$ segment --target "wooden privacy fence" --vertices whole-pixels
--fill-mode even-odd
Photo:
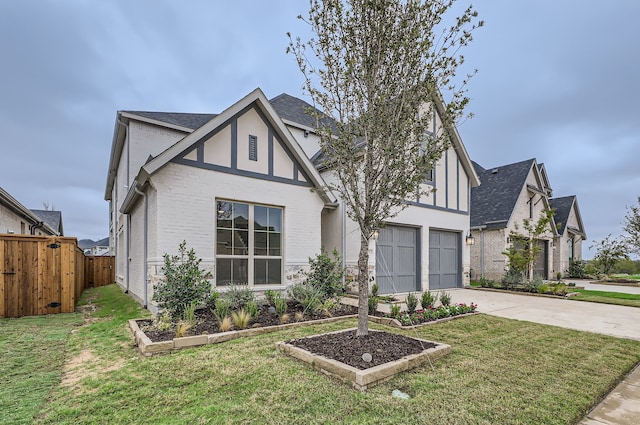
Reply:
[[[113,282],[113,277],[107,283],[102,279],[107,279],[101,265],[95,278],[95,257],[86,257],[77,244],[77,238],[21,235],[0,235],[0,317],[14,317],[73,312],[78,301],[85,287],[89,285],[86,262],[88,258],[94,259],[90,268],[92,286],[99,286]],[[113,264],[110,269],[113,275]]]
[[[115,280],[115,256],[86,256],[84,261],[85,273],[85,281],[84,288],[104,286],[113,283]]]

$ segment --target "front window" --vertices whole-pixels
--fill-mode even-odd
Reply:
[[[569,239],[568,242],[568,254],[569,260],[573,260],[574,258],[574,241],[573,239]]]
[[[216,285],[220,286],[231,285],[280,285],[282,281],[282,226],[283,212],[282,208],[227,201],[217,201],[216,240]]]

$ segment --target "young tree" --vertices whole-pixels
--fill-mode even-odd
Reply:
[[[510,232],[511,246],[503,253],[509,260],[510,267],[521,273],[523,278],[531,280],[533,277],[533,269],[538,256],[543,247],[535,242],[551,230],[550,224],[553,222],[554,210],[547,210],[542,212],[537,222],[527,218],[523,219],[522,232],[518,226]]]
[[[368,281],[368,254],[369,240],[385,221],[396,215],[407,206],[406,200],[416,196],[427,172],[450,145],[450,134],[468,102],[464,88],[469,75],[456,87],[453,81],[458,67],[464,59],[458,50],[472,40],[472,31],[482,25],[472,7],[467,8],[451,27],[446,27],[440,22],[456,0],[310,0],[308,23],[316,36],[305,42],[290,38],[289,52],[293,53],[306,80],[305,88],[322,114],[316,112],[318,132],[326,166],[332,169],[337,182],[328,186],[342,198],[348,216],[358,224],[361,232],[358,265],[358,281],[359,301],[357,335],[367,335]],[[436,107],[444,128],[432,131]],[[449,102],[445,101],[440,94],[442,89],[448,90]],[[316,59],[306,56],[309,50]]]
[[[596,247],[596,253],[594,256],[594,261],[599,272],[608,275],[616,264],[620,261],[625,259],[629,259],[626,245],[622,240],[611,239],[611,233],[607,237],[600,242],[593,241],[594,245],[590,246],[590,249]]]
[[[639,195],[637,207],[633,205],[627,208],[627,214],[625,217],[623,230],[627,232],[628,236],[625,240],[629,250],[640,256],[640,197]]]

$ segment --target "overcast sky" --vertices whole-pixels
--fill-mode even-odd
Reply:
[[[287,31],[307,37],[309,29],[295,17],[306,13],[307,1],[252,1],[0,0],[0,117],[1,141],[0,185],[28,208],[41,209],[44,201],[62,211],[66,236],[95,239],[108,236],[108,203],[103,199],[116,110],[137,110],[217,113],[229,106],[258,86],[270,98],[284,92],[301,97],[303,80],[292,56],[286,54]],[[627,205],[634,204],[640,191],[640,79],[637,75],[640,63],[640,0],[613,0],[605,2],[526,0],[477,0],[475,6],[485,23],[465,52],[467,66],[480,70],[469,85],[469,109],[476,116],[458,128],[471,158],[486,168],[534,158],[545,164],[555,196],[577,195],[588,237],[587,246],[611,233],[619,236]]]

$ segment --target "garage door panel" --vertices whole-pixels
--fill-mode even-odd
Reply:
[[[430,242],[429,253],[429,289],[441,289],[452,288],[461,286],[461,269],[460,261],[461,255],[460,238],[459,233],[453,232],[431,230],[429,238]]]
[[[379,236],[376,245],[376,268],[377,282],[379,286],[379,292],[382,294],[415,291],[417,287],[417,260],[416,262],[417,249],[416,245],[417,241],[416,229],[398,226],[388,226],[379,230]]]

